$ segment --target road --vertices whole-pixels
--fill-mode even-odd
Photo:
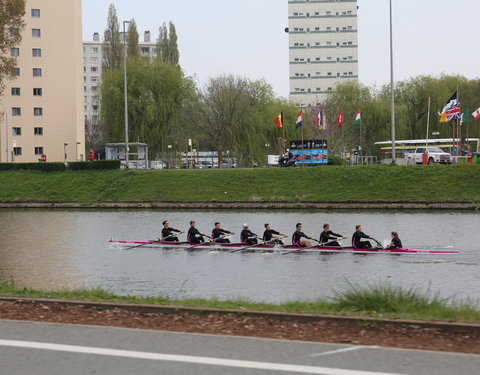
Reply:
[[[0,374],[16,375],[95,374],[173,374],[177,375],[256,374],[386,375],[452,375],[469,375],[477,373],[480,366],[480,356],[407,350],[390,349],[375,347],[360,347],[328,344],[192,334],[104,327],[7,321],[0,320]]]

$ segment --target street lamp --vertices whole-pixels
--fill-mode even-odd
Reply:
[[[124,103],[125,115],[125,159],[126,163],[125,167],[128,168],[128,113],[128,109],[127,86],[127,53],[126,32],[125,25],[131,21],[123,21],[123,28],[124,50],[124,99],[125,105]]]
[[[4,103],[0,103],[1,107],[3,107],[5,116],[5,127],[6,125],[5,133],[6,149],[5,147],[6,155],[6,162],[10,161],[8,160],[8,154],[8,116],[6,107],[2,104]]]
[[[169,144],[167,147],[169,151],[170,155],[170,156],[169,160],[170,158],[169,168],[172,168],[173,164],[173,160],[172,145]]]
[[[66,167],[67,163],[67,152],[66,150],[69,143],[68,142],[64,142],[64,163]]]
[[[394,85],[394,78],[393,55],[393,19],[392,4],[392,0],[390,0],[390,59],[391,81],[391,126],[392,148],[392,164],[396,164],[396,145],[395,124],[395,108]]]
[[[76,161],[77,161],[79,160],[78,155],[78,145],[82,144],[80,143],[82,142],[78,141],[76,143]]]

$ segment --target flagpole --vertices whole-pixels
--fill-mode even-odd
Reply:
[[[394,77],[393,54],[393,21],[392,4],[392,0],[390,0],[390,58],[391,80],[391,126],[392,148],[392,164],[396,164],[396,152],[395,119],[395,108],[394,85]]]
[[[459,123],[460,119],[458,115],[457,117],[457,155],[456,153],[457,158],[457,162],[458,162],[458,158],[460,155],[460,140],[459,136],[460,134]],[[457,83],[457,98],[458,106],[461,107],[460,104],[460,99],[458,85]],[[461,109],[460,110],[461,112]]]
[[[303,168],[305,164],[304,163],[304,135],[303,126],[301,126],[301,133],[302,149],[302,166]]]
[[[428,106],[427,123],[426,140],[426,147],[428,147],[429,137],[429,125],[430,117],[431,101],[431,97],[429,97],[428,102]]]

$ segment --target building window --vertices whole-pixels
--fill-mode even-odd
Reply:
[[[98,72],[98,67],[94,66],[92,67],[91,68],[91,72],[93,73]]]
[[[35,57],[41,57],[41,49],[37,48],[33,48],[32,51],[32,56]]]
[[[36,96],[42,96],[42,88],[33,88],[33,95]]]
[[[43,116],[43,108],[39,107],[35,107],[37,108],[34,108],[34,116]]]
[[[12,127],[12,136],[21,136],[21,127]]]
[[[20,68],[15,68],[14,72],[15,70],[15,76],[18,76],[16,77],[20,76]]]
[[[41,35],[41,30],[39,29],[32,29],[32,37],[34,37],[39,38]]]
[[[20,147],[14,147],[13,150],[15,156],[21,156],[22,154],[22,148]]]
[[[35,127],[34,130],[34,135],[37,136],[43,136],[43,127]]]
[[[19,107],[13,107],[12,110],[12,116],[21,116],[21,108]]]
[[[33,68],[33,76],[36,77],[41,77],[42,75],[42,69],[40,68]]]
[[[91,57],[90,59],[90,63],[94,64],[98,63],[98,57]]]
[[[35,147],[34,153],[36,154],[34,155],[43,155],[43,147]]]
[[[97,76],[92,76],[91,78],[91,82],[98,82],[98,78],[100,77]]]
[[[11,88],[11,95],[14,96],[20,96],[20,88],[16,87],[12,87],[14,88]]]
[[[97,54],[98,52],[98,47],[91,47],[91,48],[90,50],[92,54]]]
[[[41,17],[40,16],[40,9],[31,9],[31,16],[37,18]]]
[[[16,57],[20,56],[19,55],[19,48],[11,48],[11,56]]]
[[[13,37],[17,36],[19,32],[18,28],[11,28],[9,32],[10,36]]]
[[[91,90],[92,92],[96,92],[97,90],[97,86],[91,86]]]

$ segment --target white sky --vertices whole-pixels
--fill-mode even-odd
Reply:
[[[103,38],[109,3],[115,4],[120,24],[124,20],[135,18],[141,39],[145,30],[152,31],[152,40],[157,38],[159,25],[170,20],[175,23],[179,39],[180,63],[187,75],[196,77],[200,85],[210,77],[229,73],[254,79],[264,79],[272,85],[277,95],[287,97],[289,92],[288,71],[288,35],[283,31],[288,25],[288,0],[83,0],[84,40],[91,40],[93,32],[98,31]],[[477,23],[480,15],[480,0],[394,0],[394,32],[395,80],[402,80],[419,75],[460,74],[470,78],[478,78],[480,63],[480,27]],[[359,0],[359,69],[360,81],[367,85],[381,85],[390,81],[389,64],[389,0]]]

